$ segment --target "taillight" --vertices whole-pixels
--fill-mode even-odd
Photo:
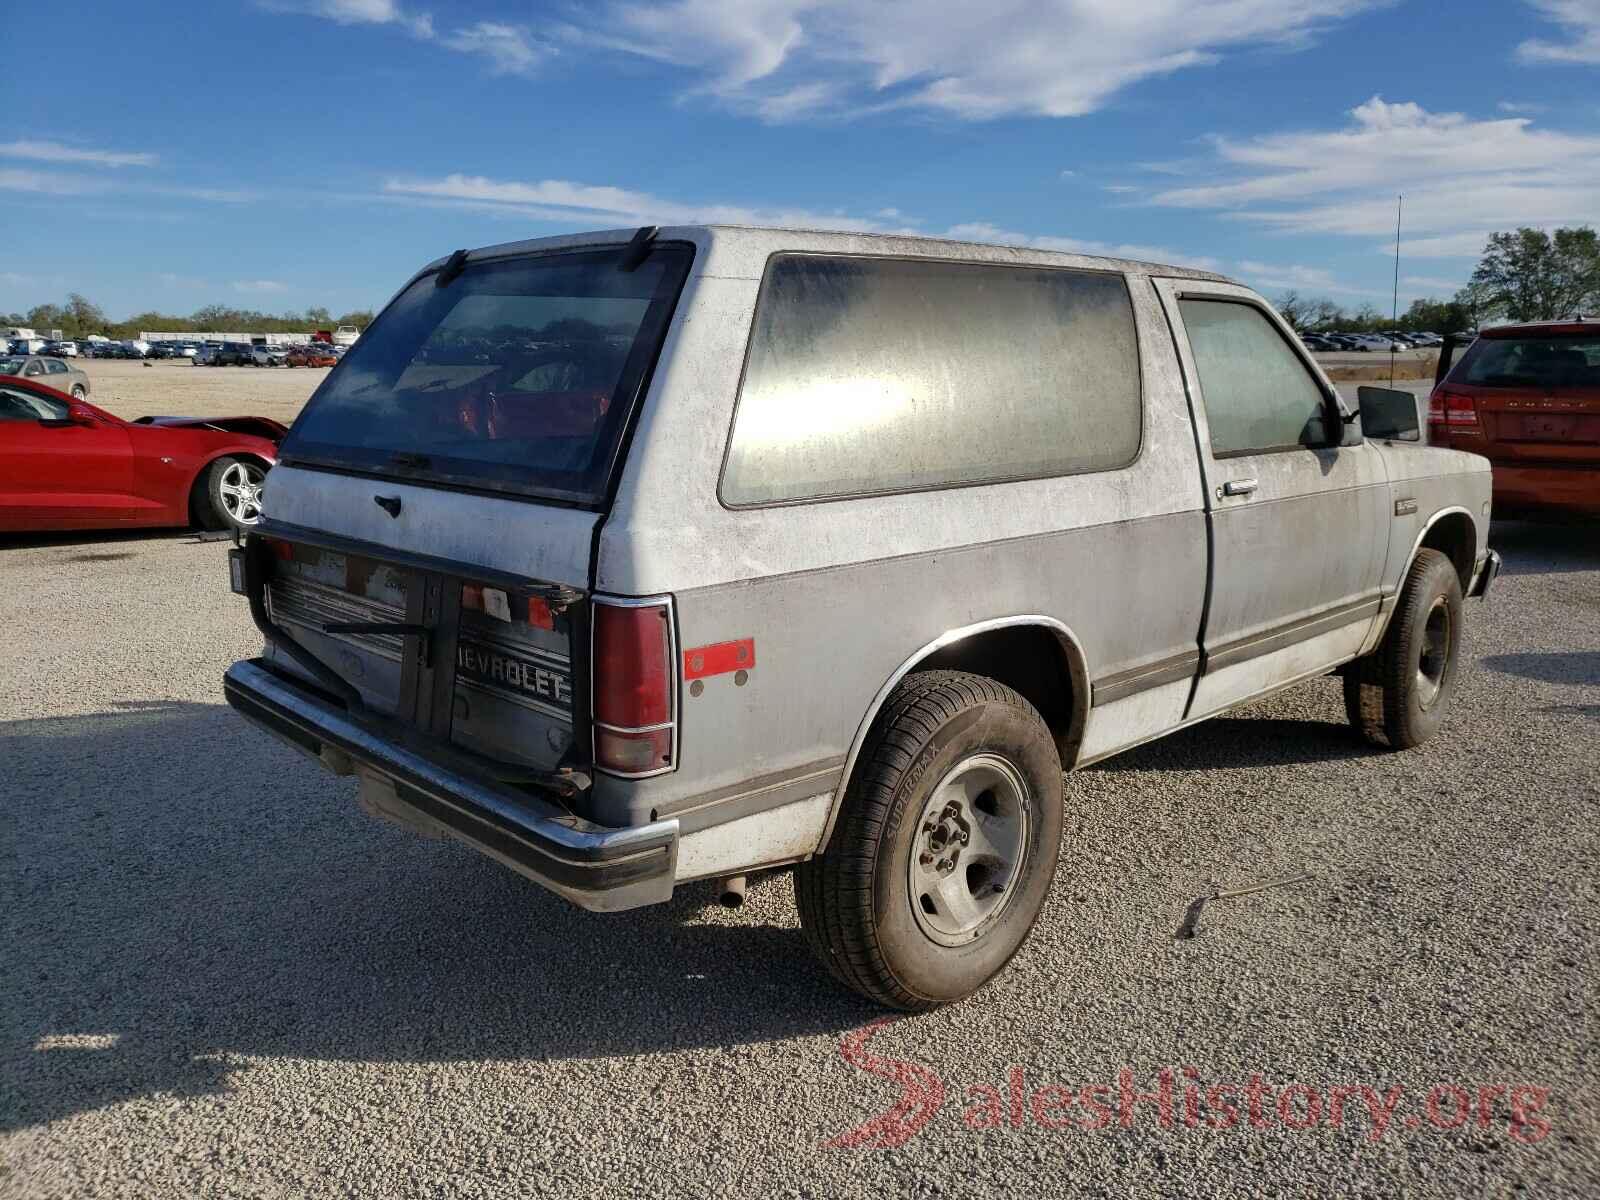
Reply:
[[[1445,424],[1452,429],[1464,431],[1475,431],[1480,427],[1475,400],[1472,396],[1447,389],[1442,389],[1445,412]]]
[[[674,769],[676,688],[674,668],[672,610],[669,600],[628,602],[597,599],[593,606],[592,699],[595,766],[610,773],[631,778],[655,774]]]

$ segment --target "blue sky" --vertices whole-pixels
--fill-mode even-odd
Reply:
[[[81,290],[118,318],[145,309],[186,312],[213,301],[276,310],[320,304],[338,311],[381,304],[419,264],[452,248],[576,230],[705,219],[879,229],[1117,253],[1211,266],[1275,295],[1287,289],[1388,308],[1395,194],[1407,194],[1401,298],[1448,294],[1466,280],[1487,231],[1519,225],[1600,224],[1600,0],[1088,0],[919,0],[631,0],[627,3],[433,3],[422,0],[216,0],[206,5],[113,2],[52,7],[48,53],[11,53],[7,65],[9,130],[0,131],[0,221],[10,233],[0,279],[0,308],[10,312]]]

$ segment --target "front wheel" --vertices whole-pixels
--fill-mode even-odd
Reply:
[[[1063,825],[1061,765],[1053,737],[1037,711],[1017,692],[987,677],[950,670],[911,674],[895,691],[876,719],[826,849],[794,872],[797,904],[807,941],[838,981],[883,1006],[920,1012],[970,996],[1003,969],[1029,935],[1053,882]]]
[[[249,528],[259,523],[262,514],[261,496],[266,470],[259,463],[242,458],[224,457],[215,461],[209,468],[206,479],[205,496],[199,515],[201,524],[208,529]]]
[[[1394,749],[1411,749],[1431,737],[1441,724],[1455,690],[1463,609],[1461,583],[1451,559],[1436,550],[1421,549],[1409,569],[1397,607],[1382,641],[1374,652],[1345,666],[1343,685],[1347,714],[1352,724],[1373,744]]]

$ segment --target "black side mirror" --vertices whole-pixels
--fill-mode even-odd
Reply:
[[[1360,386],[1358,392],[1362,427],[1368,437],[1382,440],[1420,442],[1419,397],[1409,392],[1370,386]]]

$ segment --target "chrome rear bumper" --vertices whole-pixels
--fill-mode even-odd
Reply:
[[[392,786],[397,799],[425,819],[418,824],[441,826],[453,836],[578,905],[594,911],[614,911],[667,901],[673,892],[680,822],[675,818],[624,829],[599,827],[574,816],[554,803],[480,779],[435,762],[415,750],[375,733],[345,711],[254,659],[235,663],[224,675],[224,694],[229,704],[255,724],[327,765],[347,761],[354,772]]]

